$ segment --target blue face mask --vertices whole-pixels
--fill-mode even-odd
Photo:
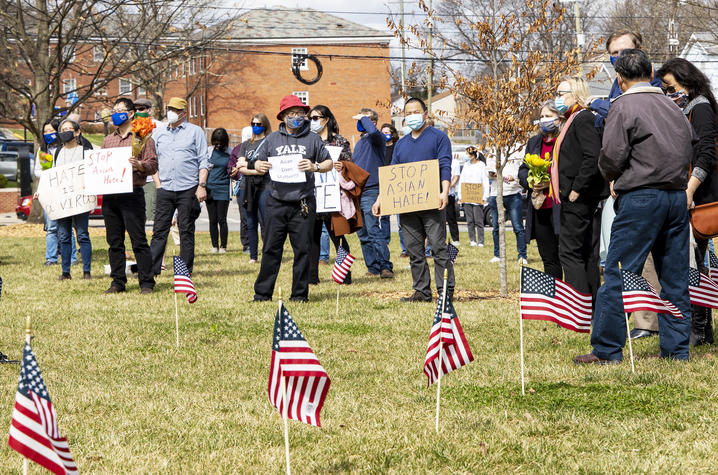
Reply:
[[[361,133],[366,132],[366,130],[361,123],[361,120],[358,120],[357,123],[357,130]]]
[[[618,58],[618,55],[614,56],[610,55],[612,56],[609,56],[609,60],[612,66],[615,65],[616,62]]]
[[[44,134],[43,136],[46,144],[49,145],[53,143],[57,140],[57,133],[52,133],[48,134]]]
[[[406,126],[402,127],[401,131],[403,135],[407,135],[411,133],[411,128],[409,126]]]
[[[300,116],[298,117],[288,117],[286,120],[286,126],[292,129],[299,129],[303,125],[305,120],[304,116]]]
[[[666,96],[672,99],[677,106],[682,109],[685,107],[688,102],[688,95],[683,91],[677,91]]]
[[[265,132],[265,127],[263,126],[259,126],[253,125],[252,127],[252,131],[253,135],[260,135]]]
[[[558,111],[560,114],[564,114],[568,109],[568,107],[565,103],[563,97],[561,96],[562,97],[557,97],[555,100],[555,106]]]
[[[390,134],[384,134],[386,139],[386,142],[390,142],[392,139],[392,135]]]
[[[549,134],[557,130],[557,126],[554,118],[541,118],[539,121],[539,128],[541,132],[545,134]]]
[[[411,114],[405,117],[405,121],[406,125],[412,130],[419,130],[424,124],[423,114]]]
[[[129,116],[128,112],[114,112],[116,113],[112,113],[111,117],[113,125],[118,126],[122,125],[123,124],[128,120]]]

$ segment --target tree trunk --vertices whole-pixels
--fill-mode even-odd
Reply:
[[[497,193],[496,200],[498,215],[499,243],[499,256],[500,260],[499,264],[500,272],[500,296],[508,296],[507,287],[506,244],[505,231],[505,215],[503,197],[503,177],[502,150],[498,149],[496,159],[496,167]]]

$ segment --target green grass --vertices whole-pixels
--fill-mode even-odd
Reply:
[[[329,266],[320,267],[321,284],[310,289],[310,303],[286,305],[332,379],[319,430],[290,420],[291,451],[295,473],[648,473],[715,473],[715,454],[718,449],[718,368],[715,348],[697,348],[688,364],[645,358],[658,352],[657,338],[636,341],[636,376],[627,363],[612,367],[575,367],[570,358],[590,350],[588,335],[574,333],[545,322],[525,321],[527,395],[520,396],[518,309],[518,265],[509,263],[510,299],[496,297],[498,267],[488,263],[490,248],[469,248],[464,234],[457,267],[457,310],[476,361],[442,379],[441,433],[434,434],[435,386],[427,389],[422,367],[435,304],[398,303],[397,296],[410,294],[411,280],[407,259],[394,258],[396,280],[367,279],[356,236],[349,239],[355,256],[354,285],[342,287],[340,317],[334,317],[336,285],[331,282]],[[43,268],[44,240],[38,227],[20,226],[35,232],[19,238],[0,228],[0,273],[4,283],[0,311],[0,350],[15,358],[21,354],[26,316],[33,316],[35,338],[33,346],[57,411],[61,430],[67,436],[77,464],[83,473],[281,473],[285,468],[282,423],[266,394],[275,303],[250,304],[258,266],[249,266],[247,256],[237,251],[239,236],[231,232],[228,255],[209,254],[209,235],[199,232],[194,278],[200,300],[191,306],[179,297],[181,345],[175,348],[174,305],[171,273],[160,276],[155,295],[140,296],[136,280],[129,283],[127,294],[103,295],[111,280],[100,276],[108,258],[103,234],[94,234],[93,281],[82,281],[80,268],[73,268],[74,281],[57,282],[58,267]],[[9,428],[19,367],[0,365],[0,428]],[[22,458],[0,443],[0,473],[21,473]],[[287,250],[278,282],[288,295],[291,281],[291,251]],[[531,266],[541,268],[535,246],[529,247]],[[398,242],[394,234],[392,256],[398,256]]]

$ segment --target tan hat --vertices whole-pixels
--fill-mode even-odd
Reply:
[[[187,106],[187,101],[184,99],[177,97],[172,97],[167,105],[169,107],[179,110],[185,110]]]

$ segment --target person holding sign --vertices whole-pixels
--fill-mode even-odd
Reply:
[[[475,147],[471,146],[466,149],[470,159],[469,163],[464,166],[460,174],[458,190],[458,202],[463,204],[467,225],[470,242],[470,246],[484,247],[484,204],[488,200],[489,188],[488,174],[484,155],[479,153]],[[481,191],[480,197],[475,191]],[[467,193],[470,189],[471,194]]]
[[[270,195],[267,199],[267,239],[264,243],[260,270],[254,286],[255,293],[254,301],[266,301],[271,300],[282,257],[284,244],[288,235],[294,253],[292,290],[290,301],[308,302],[309,256],[315,219],[316,207],[314,192],[314,172],[328,172],[332,167],[332,159],[320,136],[312,132],[305,116],[310,108],[294,95],[282,97],[277,118],[281,122],[279,130],[268,135],[255,153],[255,170],[261,174],[270,173]]]
[[[136,140],[144,140],[144,145],[137,156],[132,156],[129,160],[132,167],[132,191],[128,193],[107,194],[103,195],[102,211],[105,225],[112,282],[110,287],[104,292],[108,294],[125,292],[127,280],[126,275],[125,230],[129,236],[136,261],[140,288],[143,294],[152,293],[155,283],[152,267],[152,257],[145,231],[146,212],[144,186],[148,177],[157,172],[157,156],[153,139],[149,136],[145,140],[135,136],[132,130],[136,110],[133,101],[124,97],[116,100],[113,107],[111,119],[116,128],[113,133],[105,137],[102,148],[107,149],[121,147],[131,147]]]
[[[414,294],[409,297],[402,298],[402,301],[421,302],[432,300],[431,282],[428,263],[425,254],[425,240],[427,239],[434,253],[434,267],[436,284],[440,294],[443,287],[443,277],[444,269],[448,269],[447,294],[453,296],[455,281],[453,265],[449,259],[446,238],[446,210],[451,174],[451,163],[452,157],[450,140],[446,134],[427,124],[427,107],[421,99],[412,97],[406,101],[404,109],[407,126],[411,128],[411,133],[399,139],[394,150],[392,165],[431,160],[438,160],[441,187],[437,208],[403,213],[401,219],[407,250],[409,254],[413,282]],[[372,208],[374,216],[381,216],[381,198],[378,198]]]

